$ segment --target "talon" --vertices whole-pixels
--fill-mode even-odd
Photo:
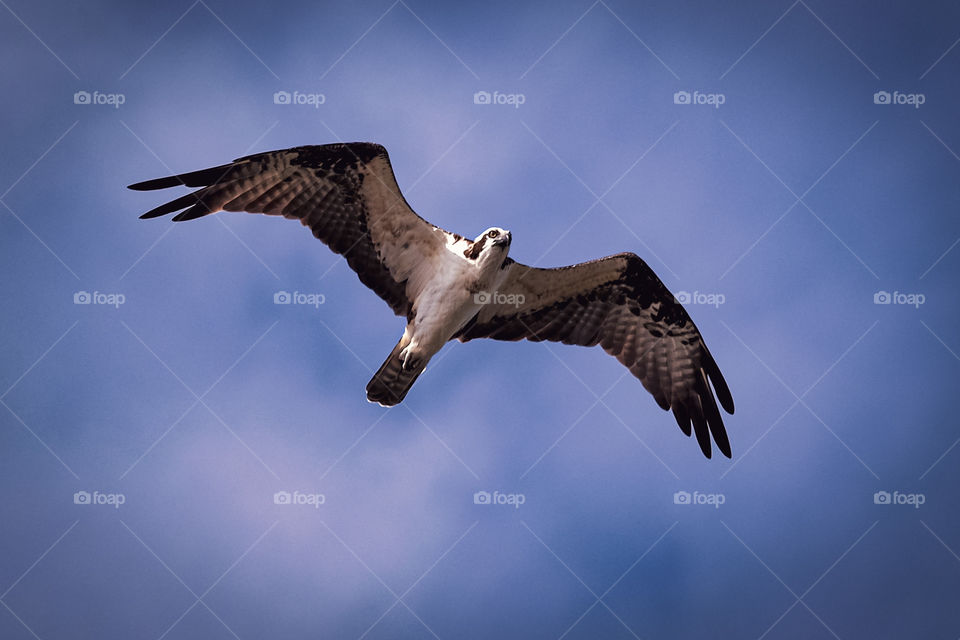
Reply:
[[[403,370],[409,370],[412,366],[412,354],[409,346],[402,349],[400,354]]]

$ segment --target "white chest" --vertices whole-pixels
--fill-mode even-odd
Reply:
[[[415,316],[412,329],[419,343],[438,349],[444,344],[478,312],[483,302],[486,289],[492,285],[490,274],[485,274],[475,263],[464,260],[451,253],[445,256],[428,279],[424,280],[414,307]]]

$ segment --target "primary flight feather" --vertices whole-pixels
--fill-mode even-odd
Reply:
[[[725,380],[690,316],[643,260],[629,252],[570,266],[551,269],[529,267],[507,257],[512,239],[510,232],[493,226],[472,241],[426,222],[410,208],[399,189],[385,148],[371,142],[298,147],[247,156],[221,166],[133,184],[130,189],[151,190],[179,186],[200,188],[140,216],[148,219],[176,212],[173,221],[189,220],[220,211],[243,211],[297,219],[335,252],[343,256],[362,281],[408,321],[403,336],[367,386],[367,399],[388,407],[400,403],[432,357],[451,339],[546,340],[586,346],[600,345],[635,375],[664,410],[672,410],[680,429],[689,436],[692,430],[706,458],[711,456],[711,436],[721,452],[730,458],[730,446],[717,403],[731,415],[735,405]]]

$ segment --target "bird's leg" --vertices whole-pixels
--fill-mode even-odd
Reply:
[[[412,342],[403,348],[399,354],[402,362],[403,370],[410,370],[418,367],[422,360],[420,356],[417,352],[417,346],[415,342]]]

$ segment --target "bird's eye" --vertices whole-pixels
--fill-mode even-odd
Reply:
[[[488,232],[487,236],[492,239],[498,237],[500,232],[496,230],[492,230]]]

